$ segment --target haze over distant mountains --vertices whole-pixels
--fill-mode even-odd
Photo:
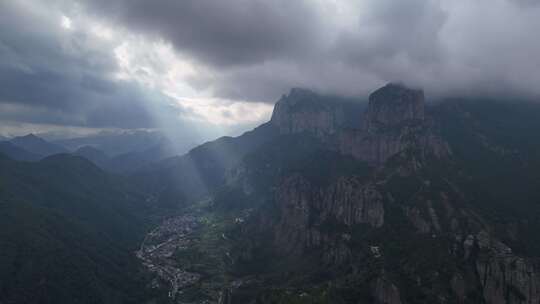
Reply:
[[[60,153],[66,153],[68,150],[62,146],[50,143],[37,136],[33,134],[29,134],[25,136],[16,137],[10,140],[10,142],[19,147],[35,154],[43,156],[47,156]]]
[[[189,142],[172,142],[160,132],[137,131],[133,132],[104,132],[90,136],[59,140],[51,142],[33,134],[11,138],[0,142],[0,152],[16,160],[31,161],[36,161],[55,154],[66,153],[72,153],[87,158],[102,168],[115,172],[122,172],[131,171],[150,162],[157,161],[171,156],[183,154],[196,144]]]
[[[169,149],[174,149],[175,154],[182,154],[186,152],[196,144],[193,139],[177,140],[173,142],[173,138],[167,138],[162,132],[156,131],[140,131],[118,132],[101,132],[94,135],[57,140],[55,142],[73,151],[85,146],[91,146],[104,152],[110,156],[115,156],[121,154],[132,152],[139,152],[158,145],[165,146],[169,146]]]

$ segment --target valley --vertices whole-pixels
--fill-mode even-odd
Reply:
[[[136,254],[146,268],[151,272],[156,274],[159,279],[170,285],[169,297],[174,299],[179,291],[187,286],[192,285],[200,280],[200,275],[195,273],[188,272],[182,269],[182,265],[173,260],[173,256],[177,251],[186,250],[194,244],[189,235],[197,228],[199,223],[197,218],[190,216],[180,216],[165,220],[162,224],[147,234],[140,248]],[[159,284],[157,280],[151,284],[155,286]]]
[[[136,255],[142,262],[145,269],[154,275],[149,287],[167,290],[169,298],[175,303],[219,303],[227,287],[233,279],[227,272],[227,268],[233,262],[231,257],[229,240],[226,234],[238,221],[207,211],[210,201],[205,200],[195,204],[182,212],[183,214],[166,219],[157,227],[147,234]],[[236,281],[231,284],[238,284],[242,281]]]

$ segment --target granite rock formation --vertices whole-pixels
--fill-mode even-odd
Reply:
[[[346,112],[343,107],[325,101],[312,91],[298,89],[293,89],[289,95],[281,98],[276,105],[272,116],[271,123],[278,128],[281,134],[299,134],[306,133],[315,136],[342,153],[351,155],[359,159],[373,164],[380,165],[394,155],[408,149],[417,149],[424,155],[428,154],[440,158],[450,154],[449,146],[434,132],[430,121],[425,119],[424,91],[407,88],[403,85],[389,84],[370,94],[368,107],[364,114],[356,117],[358,128],[346,128]]]
[[[345,114],[342,109],[335,107],[321,100],[319,95],[309,90],[293,88],[288,95],[284,95],[275,105],[271,119],[271,123],[279,129],[280,133],[285,134],[306,132],[318,136],[325,136],[335,133],[343,123],[345,119]]]
[[[403,85],[390,83],[372,93],[369,97],[369,106],[366,113],[365,127],[368,132],[375,132],[380,129],[389,128],[416,121],[424,121],[424,94],[422,90],[412,89],[408,88]]]
[[[315,290],[324,289],[327,296],[337,287],[337,298],[346,303],[404,304],[409,303],[484,303],[489,304],[538,303],[540,299],[539,265],[537,259],[514,253],[497,232],[493,221],[471,205],[474,198],[468,184],[473,178],[460,165],[446,137],[441,134],[439,120],[426,108],[423,91],[395,84],[389,84],[371,94],[365,114],[357,113],[357,127],[347,127],[346,111],[340,106],[329,104],[313,92],[295,89],[277,103],[270,123],[281,134],[270,145],[254,152],[250,161],[244,160],[229,173],[227,187],[236,188],[241,195],[234,199],[254,202],[239,229],[236,266],[263,261],[274,271],[283,271],[276,277],[304,286],[316,286]],[[299,151],[290,144],[307,139],[316,142],[303,146],[299,156],[290,156]],[[342,293],[349,295],[348,299],[338,297]],[[235,290],[229,295],[234,303]],[[316,281],[322,277],[328,279],[324,282]],[[309,270],[300,267],[309,264]],[[308,297],[301,292],[299,297]]]

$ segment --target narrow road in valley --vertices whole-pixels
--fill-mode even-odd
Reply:
[[[164,222],[146,235],[136,255],[142,262],[145,268],[151,272],[156,274],[158,278],[169,284],[168,297],[175,298],[179,290],[195,283],[201,278],[200,274],[185,271],[174,259],[174,253],[179,249],[185,248],[190,245],[189,235],[196,229],[199,224],[197,217],[189,215],[182,215],[165,220]]]

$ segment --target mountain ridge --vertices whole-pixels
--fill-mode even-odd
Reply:
[[[108,173],[84,158],[104,157],[93,147],[71,154],[58,153],[36,162],[18,162],[0,154],[0,207],[3,211],[2,245],[4,257],[0,274],[19,274],[1,279],[0,301],[37,303],[37,299],[49,295],[51,301],[88,303],[88,299],[116,303],[140,303],[140,298],[157,303],[318,303],[393,304],[438,303],[488,304],[535,303],[540,300],[540,236],[540,194],[540,142],[534,139],[539,128],[540,105],[458,100],[426,104],[422,91],[391,83],[375,91],[367,101],[323,95],[295,88],[279,100],[270,121],[238,137],[223,137],[191,149],[187,154],[144,164],[123,176]],[[18,248],[33,248],[38,254],[25,257],[40,267],[17,268]],[[25,297],[16,291],[26,288],[36,291],[36,298]],[[88,287],[78,294],[61,292],[74,289],[78,282]],[[77,266],[67,269],[64,260]],[[44,276],[48,284],[40,285]]]
[[[127,184],[123,179],[108,174],[84,158],[67,154],[56,154],[35,162],[19,162],[6,157],[0,157],[0,244],[2,248],[0,267],[0,302],[6,303],[139,303],[149,296],[143,293],[144,285],[136,258],[132,254],[149,226],[148,214],[152,209],[145,205],[144,195]]]
[[[484,159],[509,157],[504,149],[490,143],[488,137],[483,140],[473,128],[475,121],[466,120],[453,125],[454,118],[464,113],[444,110],[445,105],[433,105],[425,109],[423,92],[401,86],[390,85],[373,94],[365,114],[356,115],[361,127],[348,128],[341,124],[339,112],[324,104],[312,92],[295,90],[278,101],[271,120],[266,127],[274,130],[274,136],[260,141],[228,166],[215,167],[221,178],[207,189],[206,201],[187,206],[219,221],[199,229],[224,236],[227,241],[211,242],[218,248],[225,242],[230,263],[215,267],[227,269],[222,274],[235,283],[216,290],[206,289],[208,300],[218,295],[235,303],[248,303],[255,298],[258,303],[295,303],[303,299],[317,303],[512,303],[522,301],[536,302],[540,296],[539,269],[532,254],[514,253],[509,245],[513,236],[500,232],[498,221],[483,209],[488,194],[478,187],[484,177],[475,169],[476,163],[463,157],[457,134],[463,132],[473,139],[468,148],[471,152],[479,145],[487,148],[478,152]],[[199,165],[208,165],[207,159],[197,148],[191,152]],[[181,255],[177,261],[182,265],[196,264],[199,259]],[[533,179],[522,186],[533,191]],[[206,284],[211,278],[201,279],[201,284]],[[510,169],[512,164],[500,163]],[[493,198],[502,207],[504,203]]]
[[[16,137],[11,139],[10,142],[19,147],[29,152],[46,157],[55,154],[69,152],[64,147],[49,142],[31,133],[30,134],[23,136]]]

